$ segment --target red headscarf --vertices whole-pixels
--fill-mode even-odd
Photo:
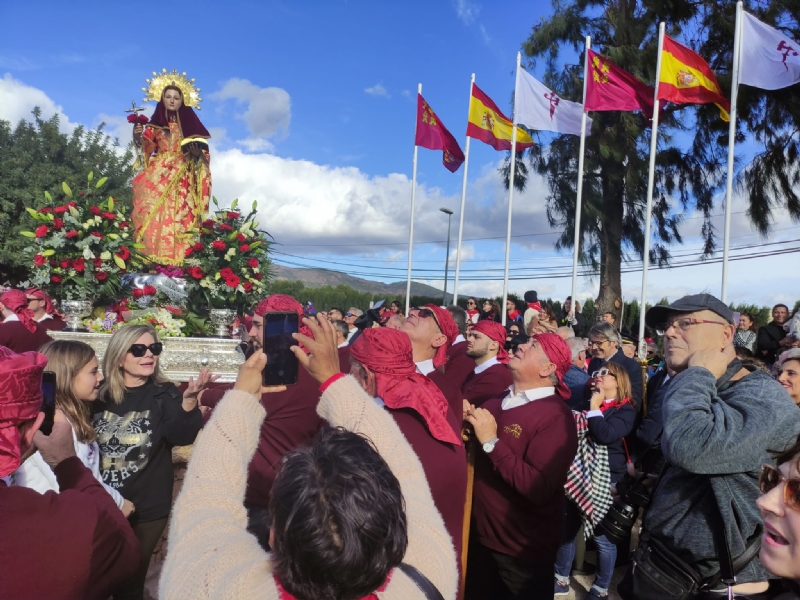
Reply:
[[[260,302],[253,311],[257,315],[263,317],[266,312],[282,311],[291,312],[297,312],[299,320],[299,333],[313,339],[313,332],[307,326],[302,323],[302,319],[304,316],[304,310],[301,304],[297,300],[290,296],[282,294],[273,294]],[[309,352],[300,344],[307,353]]]
[[[558,380],[558,385],[555,392],[565,400],[569,400],[571,396],[571,392],[563,381],[563,376],[570,369],[572,355],[568,346],[564,340],[558,335],[554,333],[545,333],[532,336],[538,342],[547,357],[556,367],[556,373]]]
[[[499,346],[499,350],[497,356],[497,360],[503,364],[507,364],[509,360],[508,354],[504,348],[506,340],[506,331],[502,324],[488,320],[480,321],[472,327],[472,332],[478,332],[488,337],[493,341],[498,342]]]
[[[449,349],[460,333],[449,311],[433,304],[428,304],[423,307],[430,310],[434,313],[438,325],[441,331],[447,338],[447,342],[438,348],[432,362],[436,368],[443,365],[447,362],[447,354]]]
[[[26,296],[34,297],[45,302],[45,309],[46,313],[52,315],[55,313],[55,309],[52,300],[49,295],[40,288],[36,287],[30,287],[25,292]]]
[[[352,357],[364,366],[376,374],[377,394],[389,408],[411,408],[423,418],[432,436],[438,440],[452,444],[461,445],[461,440],[447,420],[448,403],[441,391],[431,380],[416,371],[410,339],[406,334],[393,329],[383,328],[367,328],[363,332],[350,347]]]
[[[36,352],[17,354],[4,346],[0,346],[0,477],[4,477],[15,471],[20,465],[21,451],[20,444],[21,440],[18,426],[22,423],[36,418],[42,405],[42,376],[48,357]]]
[[[22,324],[31,332],[35,332],[37,328],[37,324],[33,317],[33,312],[27,308],[27,299],[26,294],[18,290],[10,290],[0,296],[0,302],[9,310],[16,314]]]

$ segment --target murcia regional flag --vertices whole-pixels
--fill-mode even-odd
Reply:
[[[527,73],[524,69],[520,68],[518,82],[515,92],[515,113],[516,121],[529,129],[551,131],[560,133],[580,135],[583,108],[581,104],[565,100],[561,98]],[[587,117],[586,128],[586,135],[590,135],[592,120]]]
[[[787,87],[800,81],[800,45],[776,29],[765,24],[744,11],[739,78],[740,83],[763,89],[772,90]]]
[[[513,128],[513,123],[499,109],[496,105],[478,86],[473,84],[468,121],[467,136],[480,140],[499,151],[510,150]],[[516,147],[516,153],[533,146],[534,141],[529,134],[517,126]]]

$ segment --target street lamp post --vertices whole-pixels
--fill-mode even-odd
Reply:
[[[448,278],[449,262],[450,235],[451,229],[451,218],[454,213],[450,210],[446,208],[440,208],[440,211],[448,215],[448,227],[447,246],[446,255],[445,274],[444,283],[443,300],[443,304],[446,305],[447,283]]]

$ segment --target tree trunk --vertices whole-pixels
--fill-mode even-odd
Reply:
[[[599,294],[597,300],[597,315],[601,316],[606,312],[614,313],[619,323],[622,304],[621,283],[621,253],[624,185],[623,179],[620,175],[623,170],[617,165],[607,163],[602,166],[602,185],[603,197],[602,228],[600,235],[600,277]]]

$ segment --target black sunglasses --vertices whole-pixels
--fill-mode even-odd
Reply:
[[[439,323],[435,313],[431,310],[426,308],[418,309],[417,316],[421,318],[432,318],[441,331],[441,327]]]
[[[160,355],[163,349],[163,344],[160,342],[156,342],[148,346],[144,344],[132,344],[128,352],[137,358],[144,357],[148,349],[154,357]]]

